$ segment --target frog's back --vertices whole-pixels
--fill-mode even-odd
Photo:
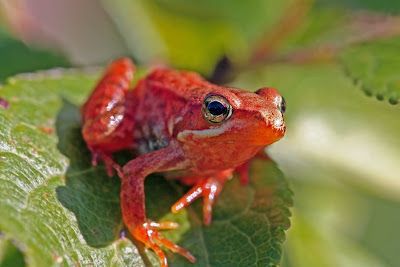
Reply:
[[[146,81],[148,89],[150,88],[154,89],[158,88],[162,88],[163,91],[169,92],[169,94],[186,99],[192,103],[197,102],[197,98],[202,98],[204,90],[208,90],[214,87],[214,88],[219,86],[210,83],[198,74],[196,73],[184,71],[179,71],[164,69],[159,69],[154,71],[146,77]]]
[[[154,71],[145,78],[139,81],[136,87],[131,93],[134,101],[130,101],[135,104],[134,121],[135,121],[133,130],[136,148],[142,154],[166,147],[172,139],[173,127],[176,121],[196,103],[201,104],[203,100],[204,90],[210,88],[212,85],[203,79],[200,75],[190,72],[185,72],[162,69]]]

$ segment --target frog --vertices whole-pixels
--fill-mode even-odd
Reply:
[[[105,166],[110,177],[116,172],[121,180],[121,190],[120,194],[122,215],[126,227],[133,237],[155,252],[162,267],[168,266],[168,260],[161,246],[185,257],[192,263],[197,259],[187,250],[163,237],[158,231],[176,229],[179,225],[174,222],[156,222],[146,218],[144,182],[146,177],[153,173],[163,173],[170,179],[175,179],[192,188],[171,207],[172,213],[177,213],[199,198],[203,198],[203,219],[205,225],[210,225],[212,218],[212,208],[223,187],[235,171],[239,173],[242,184],[247,184],[249,165],[253,158],[263,156],[265,147],[281,139],[287,131],[283,116],[286,109],[286,102],[276,89],[264,87],[252,92],[210,83],[197,73],[188,71],[180,71],[164,68],[155,69],[137,82],[133,89],[130,89],[136,68],[131,59],[125,57],[112,61],[84,104],[81,109],[82,135],[92,156],[92,164],[96,165],[101,161]],[[121,167],[114,159],[112,154],[122,150],[129,150],[138,155]]]

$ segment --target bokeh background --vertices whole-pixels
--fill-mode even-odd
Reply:
[[[393,0],[369,1],[353,0],[254,0],[250,1],[232,0],[116,0],[112,1],[104,0],[2,0],[0,4],[0,83],[13,74],[57,67],[78,67],[103,65],[116,57],[131,56],[141,67],[152,68],[158,65],[197,71],[212,81],[251,90],[266,86],[276,87],[287,100],[287,133],[284,139],[269,148],[269,153],[284,173],[294,192],[292,226],[287,232],[282,266],[400,266],[400,110],[398,105],[390,105],[386,99],[380,101],[364,94],[361,82],[356,83],[346,74],[346,50],[367,42],[373,43],[400,36],[400,1]],[[398,53],[393,53],[394,61],[400,62],[400,41]]]

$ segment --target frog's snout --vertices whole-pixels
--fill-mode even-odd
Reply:
[[[276,135],[279,139],[285,135],[286,127],[283,116],[286,110],[286,103],[284,99],[278,92],[278,91],[273,88],[264,87],[256,91],[256,94],[260,96],[266,100],[268,104],[269,108],[264,113],[263,111],[263,116],[269,128],[271,128]]]
[[[266,116],[268,128],[271,128],[276,135],[279,139],[284,136],[284,135],[286,131],[286,125],[284,121],[283,114],[281,111],[273,111]]]

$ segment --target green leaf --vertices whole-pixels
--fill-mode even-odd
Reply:
[[[9,101],[9,109],[0,107],[0,216],[0,231],[23,246],[22,253],[29,266],[77,265],[112,266],[129,266],[158,265],[158,261],[153,252],[147,250],[135,241],[135,246],[128,238],[119,238],[123,225],[121,215],[119,195],[120,179],[107,177],[104,166],[91,167],[90,155],[80,134],[79,106],[84,102],[97,78],[96,74],[54,70],[35,74],[18,76],[9,79],[0,91],[0,97]],[[262,161],[254,162],[249,186],[242,187],[236,178],[228,183],[217,202],[214,212],[214,221],[209,228],[202,224],[201,200],[179,214],[170,214],[170,207],[187,189],[175,181],[168,181],[155,174],[146,179],[146,204],[148,217],[152,219],[177,220],[181,226],[178,230],[164,232],[167,237],[190,250],[199,260],[193,265],[182,257],[167,252],[171,266],[203,266],[207,263],[232,266],[244,264],[249,265],[276,266],[280,261],[285,230],[289,225],[289,209],[292,194],[280,171],[273,162]],[[131,157],[122,153],[117,155],[120,161],[128,161]]]
[[[1,89],[1,97],[9,101],[9,109],[0,108],[0,120],[2,124],[0,136],[0,208],[0,230],[22,245],[26,262],[31,266],[49,266],[60,264],[72,266],[76,263],[80,264],[105,265],[119,264],[143,265],[136,249],[127,239],[116,239],[121,225],[118,192],[118,182],[104,176],[102,168],[95,169],[90,167],[88,155],[79,158],[83,144],[80,138],[78,109],[67,101],[81,101],[85,95],[82,89],[93,87],[93,75],[62,74],[58,71],[53,71],[52,78],[45,78],[43,74],[9,79],[9,83]],[[67,157],[73,155],[77,157]]]
[[[345,51],[341,56],[341,60],[349,76],[358,84],[359,84],[365,93],[370,96],[375,96],[379,100],[387,99],[392,104],[397,104],[400,99],[400,74],[398,70],[400,67],[400,62],[398,58],[398,52],[400,48],[400,36],[392,39],[388,40],[374,42],[352,47]]]
[[[17,267],[21,267],[25,266],[25,264],[23,256],[19,248],[15,245],[9,240],[3,237],[1,238],[0,239],[0,267],[5,267],[10,266]]]
[[[13,39],[0,30],[0,82],[4,81],[7,77],[23,72],[29,72],[42,69],[46,69],[54,67],[64,67],[69,66],[68,61],[59,55],[43,50],[30,47],[27,46],[20,41]]]

